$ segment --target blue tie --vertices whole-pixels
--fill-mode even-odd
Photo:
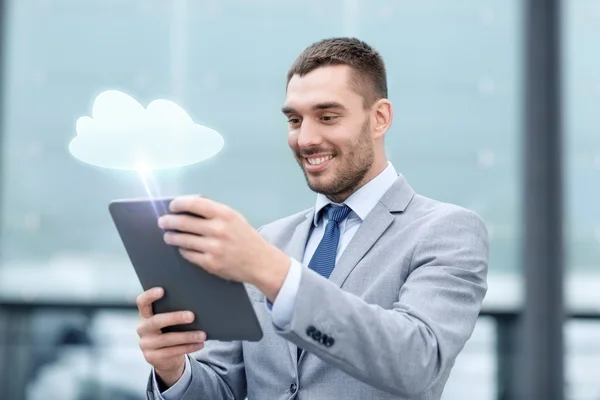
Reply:
[[[324,235],[314,254],[309,263],[309,267],[328,279],[335,265],[338,246],[340,235],[340,230],[339,223],[347,217],[351,210],[347,205],[339,206],[329,205],[326,210],[329,219],[325,231]]]

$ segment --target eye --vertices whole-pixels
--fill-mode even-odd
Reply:
[[[291,126],[300,124],[301,120],[298,118],[289,118],[288,121],[289,125],[291,125]]]
[[[322,115],[321,120],[325,122],[330,122],[334,120],[334,119],[338,117],[336,116],[323,116]]]

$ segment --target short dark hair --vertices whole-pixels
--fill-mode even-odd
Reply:
[[[353,72],[350,82],[351,88],[364,97],[363,103],[366,109],[380,99],[388,97],[387,86],[386,69],[382,58],[378,52],[366,43],[356,38],[344,37],[336,37],[315,42],[308,47],[299,55],[290,68],[287,75],[287,85],[294,75],[303,76],[316,69],[322,67],[338,65],[348,65]]]

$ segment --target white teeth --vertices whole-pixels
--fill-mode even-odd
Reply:
[[[333,158],[333,156],[325,156],[327,157],[311,158],[307,158],[309,164],[314,165],[318,165],[324,162]]]

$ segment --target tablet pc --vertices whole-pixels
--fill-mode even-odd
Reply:
[[[199,330],[206,332],[208,340],[232,341],[236,340],[257,341],[262,338],[263,332],[245,287],[243,283],[223,279],[186,260],[179,252],[177,247],[165,243],[163,237],[165,231],[158,226],[158,217],[170,212],[169,205],[172,198],[161,198],[157,199],[121,199],[112,201],[109,205],[109,212],[138,278],[144,291],[154,287],[163,287],[165,296],[153,303],[154,314],[177,311],[189,310],[194,313],[195,319],[192,323],[164,328],[162,332],[176,332]]]

